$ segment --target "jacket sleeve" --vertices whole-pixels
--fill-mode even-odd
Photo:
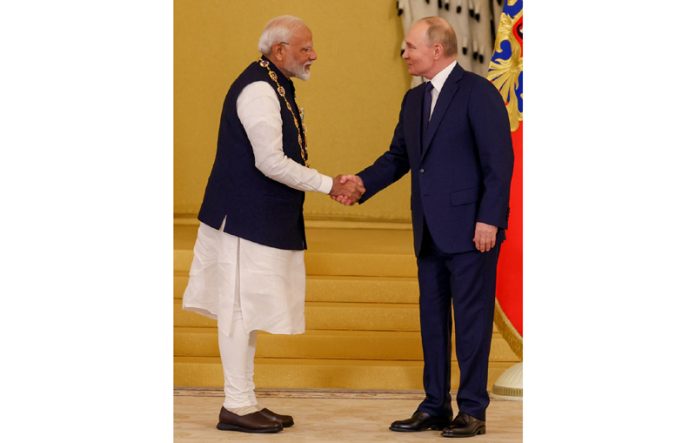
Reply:
[[[399,120],[395,129],[391,144],[388,151],[381,155],[374,163],[357,174],[363,181],[366,191],[358,202],[363,203],[377,193],[388,186],[397,181],[409,171],[409,160],[403,130],[403,121],[404,105],[408,92],[403,99],[399,116]]]
[[[506,230],[508,222],[510,189],[513,166],[513,153],[509,119],[503,100],[498,90],[485,79],[472,90],[468,113],[471,126],[476,144],[482,175],[483,188],[476,221],[496,226]]]

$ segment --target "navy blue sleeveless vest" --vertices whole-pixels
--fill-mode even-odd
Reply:
[[[303,165],[297,129],[292,116],[267,70],[256,61],[248,66],[232,84],[225,98],[220,121],[216,156],[208,181],[198,220],[218,230],[226,216],[224,232],[264,245],[287,250],[306,250],[303,213],[304,192],[292,188],[264,176],[255,166],[252,146],[237,114],[236,103],[239,95],[246,86],[254,82],[263,81],[271,85],[280,102],[284,153],[291,159]],[[295,101],[295,86],[279,69],[269,62],[269,66],[275,73],[299,121],[299,110]],[[304,137],[300,122],[300,135]]]

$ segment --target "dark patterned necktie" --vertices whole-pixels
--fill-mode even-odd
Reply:
[[[425,91],[423,103],[422,116],[422,143],[425,143],[428,126],[430,118],[431,107],[432,101],[432,94],[433,86],[431,82],[427,82],[425,87]]]
[[[423,119],[424,129],[427,129],[428,124],[430,119],[432,100],[432,94],[433,86],[431,82],[427,82],[425,88],[425,92],[423,104]]]

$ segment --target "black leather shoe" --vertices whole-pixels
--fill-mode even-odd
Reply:
[[[229,411],[222,407],[219,416],[219,422],[216,429],[222,430],[235,431],[251,433],[275,433],[280,432],[283,428],[281,422],[275,419],[267,417],[259,411],[249,414],[240,416]]]
[[[283,428],[287,428],[294,425],[294,421],[292,416],[278,414],[266,408],[265,408],[260,411],[265,417],[272,418],[276,420],[281,422]]]
[[[451,416],[431,416],[430,414],[420,411],[416,411],[410,419],[396,421],[392,423],[389,429],[392,431],[401,432],[414,432],[428,430],[428,429],[441,430],[450,424]]]
[[[444,437],[470,437],[486,433],[485,420],[480,420],[471,416],[460,412],[450,425],[444,429],[441,435]]]

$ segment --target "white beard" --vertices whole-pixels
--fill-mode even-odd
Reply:
[[[299,65],[299,64],[294,66],[293,65],[291,69],[288,69],[293,75],[300,79],[305,81],[309,80],[311,74],[309,70],[305,68],[312,64],[312,62],[308,62],[303,65]]]
[[[296,74],[298,78],[305,81],[309,80],[310,76],[310,72],[306,71],[301,72],[303,73],[298,73]]]

